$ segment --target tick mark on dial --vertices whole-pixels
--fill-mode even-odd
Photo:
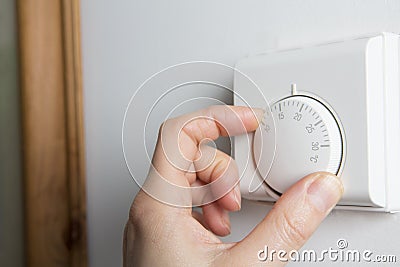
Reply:
[[[304,106],[304,103],[303,103],[299,111],[300,112],[301,112]]]
[[[322,120],[320,120],[313,125],[316,126],[322,122]]]
[[[329,147],[331,145],[327,144],[321,144],[320,147]]]

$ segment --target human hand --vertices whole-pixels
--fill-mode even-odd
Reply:
[[[247,237],[236,243],[224,243],[215,235],[224,236],[230,233],[229,211],[236,211],[240,209],[241,201],[238,182],[239,174],[234,160],[225,153],[204,145],[204,140],[214,140],[221,135],[235,135],[253,131],[258,127],[258,120],[262,115],[262,110],[243,107],[223,106],[212,106],[210,108],[169,120],[163,124],[153,157],[152,166],[144,186],[137,195],[131,207],[124,234],[124,266],[250,266],[266,264],[273,266],[282,266],[286,261],[260,262],[256,253],[266,246],[271,250],[283,250],[287,252],[300,249],[339,200],[343,192],[342,184],[336,176],[328,173],[319,173],[311,174],[300,180],[281,196],[272,209]],[[159,182],[164,179],[170,183],[179,187],[205,185],[222,178],[227,182],[215,186],[230,190],[217,200],[202,206],[202,214],[192,210],[190,205],[194,200],[189,191],[175,191],[184,193],[165,192]],[[153,195],[165,196],[169,201],[156,200]],[[220,190],[214,186],[210,188],[214,194]],[[206,155],[213,155],[211,162]],[[203,194],[202,198],[211,199]],[[183,203],[180,207],[174,204]],[[173,205],[164,202],[174,203]]]

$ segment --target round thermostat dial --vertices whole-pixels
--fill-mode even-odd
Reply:
[[[261,125],[256,131],[254,138],[253,149],[254,157],[258,171],[270,189],[279,195],[287,190],[290,186],[303,177],[311,173],[319,171],[324,171],[336,174],[340,172],[343,159],[344,141],[340,126],[331,109],[324,103],[315,97],[304,95],[294,95],[282,99],[278,101],[271,106],[272,114],[275,121],[275,133],[276,147],[274,157],[270,157],[273,151],[267,151],[269,144],[274,142],[273,137],[269,130]],[[268,162],[273,158],[273,162]]]

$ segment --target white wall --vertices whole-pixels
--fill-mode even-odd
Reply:
[[[263,0],[251,1],[212,0],[202,1],[130,1],[82,0],[82,25],[87,166],[89,242],[89,254],[91,266],[117,266],[121,264],[122,233],[130,204],[138,189],[130,177],[124,163],[121,145],[121,128],[124,110],[132,94],[141,83],[152,74],[170,65],[191,60],[210,60],[233,65],[237,60],[245,55],[276,48],[312,43],[378,31],[400,32],[400,1],[358,1],[354,0],[330,1],[267,1]],[[371,249],[377,253],[396,254],[400,262],[400,238],[400,220],[400,215],[377,214],[360,212],[334,211],[324,222],[317,232],[307,244],[307,248],[322,249],[334,247],[338,238],[346,238],[352,249]],[[241,212],[232,215],[232,233],[228,240],[240,240],[270,209],[262,205],[245,202]],[[139,167],[144,174],[148,167],[145,160]]]

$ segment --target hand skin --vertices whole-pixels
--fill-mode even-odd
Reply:
[[[280,197],[272,209],[247,237],[236,243],[223,243],[216,235],[223,236],[230,234],[230,225],[228,212],[240,210],[240,193],[238,185],[223,197],[212,203],[202,206],[202,214],[194,211],[190,208],[176,207],[162,203],[141,190],[133,201],[124,233],[124,243],[123,254],[124,266],[282,266],[288,263],[277,260],[262,262],[258,259],[258,251],[267,246],[269,250],[283,250],[287,252],[300,249],[339,200],[343,192],[341,181],[335,175],[320,172],[308,175],[299,181]],[[219,135],[227,135],[227,129],[235,135],[253,131],[258,127],[258,122],[262,115],[262,110],[243,107],[223,106],[212,106],[212,107],[169,120],[169,132],[174,132],[172,128],[184,128],[178,138],[179,147],[186,158],[194,161],[199,155],[199,145],[202,140],[209,139],[215,140]],[[232,158],[220,151],[216,151],[216,157],[212,164],[205,169],[196,173],[187,173],[174,167],[166,157],[159,137],[153,158],[153,168],[166,179],[176,184],[191,186],[199,181],[203,184],[213,181],[229,168],[230,174],[236,182],[239,178],[237,168]],[[204,116],[215,119],[218,123],[205,119]],[[234,116],[239,116],[241,122],[240,126]],[[172,140],[173,136],[167,136],[166,140]]]

